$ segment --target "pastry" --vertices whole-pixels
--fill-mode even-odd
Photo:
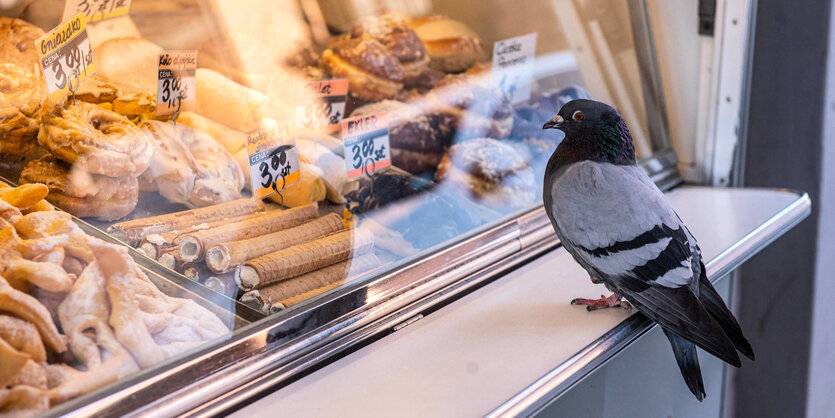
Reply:
[[[370,231],[363,229],[354,229],[342,231],[317,239],[289,247],[248,261],[236,269],[235,280],[241,290],[248,291],[253,289],[265,287],[271,284],[294,277],[370,252],[374,245],[374,238]]]
[[[79,101],[74,104],[57,105],[51,110],[43,115],[42,122],[38,135],[38,143],[58,158],[88,172],[112,177],[129,176],[135,177],[145,171],[149,164],[154,151],[148,138],[131,122],[122,116],[89,103]]]
[[[426,112],[435,119],[443,136],[452,136],[460,138],[488,137],[502,139],[508,136],[513,126],[513,110],[507,98],[495,87],[480,78],[465,74],[448,75],[436,84],[428,95],[424,105]]]
[[[37,388],[24,385],[19,385],[14,387],[0,389],[0,412],[5,415],[14,416],[33,416],[47,411],[50,406],[50,400],[46,392]]]
[[[464,192],[468,196],[486,204],[490,207],[510,209],[528,207],[535,201],[535,188],[533,171],[512,147],[492,138],[478,138],[453,145],[440,163],[435,175],[436,180],[442,184]]]
[[[135,176],[110,177],[92,174],[80,169],[74,168],[50,155],[46,155],[28,163],[22,172],[20,180],[21,184],[32,183],[43,183],[49,187],[48,201],[79,217],[92,217],[107,221],[119,219],[132,212],[138,202],[138,184]]]
[[[63,336],[58,331],[48,310],[32,296],[12,288],[6,280],[0,276],[0,311],[7,312],[21,319],[32,323],[37,329],[45,345],[55,353],[60,353],[65,351],[67,347]]]
[[[245,198],[211,206],[122,222],[111,225],[106,231],[118,239],[132,246],[137,246],[143,238],[151,234],[158,234],[192,227],[205,222],[221,221],[221,220],[263,212],[266,208],[265,204],[260,200]]]
[[[34,74],[39,71],[38,61],[39,61],[35,43],[37,39],[44,35],[44,31],[37,27],[23,20],[4,16],[0,16],[0,37],[4,42],[0,44],[0,62],[7,63],[15,63],[21,65],[28,71]]]
[[[262,94],[237,83],[217,72],[209,69],[199,68],[196,72],[196,103],[195,112],[240,132],[251,132],[257,129],[261,120],[265,115],[266,107],[269,102],[269,98]]]
[[[155,94],[157,88],[159,55],[164,52],[162,48],[153,43],[141,38],[124,37],[111,39],[95,47],[94,54],[94,60],[97,74],[110,81],[127,86],[139,91]]]
[[[423,42],[431,60],[429,64],[431,68],[448,73],[456,73],[464,71],[485,58],[485,53],[481,42],[475,33],[462,23],[440,15],[434,15],[422,18],[411,19],[408,24]]]
[[[301,177],[300,180],[288,186],[278,193],[272,193],[267,197],[272,201],[286,207],[297,207],[324,200],[327,194],[327,189],[323,177],[324,174],[320,168],[310,164],[300,162]]]
[[[46,97],[46,91],[43,81],[34,73],[26,70],[23,66],[9,62],[2,62],[0,66],[0,161],[20,160],[35,148],[38,131],[38,119],[42,104]]]
[[[413,30],[408,27],[403,19],[390,14],[379,16],[370,16],[362,18],[355,23],[351,31],[351,37],[358,38],[366,35],[378,41],[390,51],[401,63],[404,76],[403,80],[405,85],[416,84],[423,73],[427,70],[430,59],[422,41]]]
[[[251,238],[294,227],[314,218],[318,215],[318,207],[315,203],[286,210],[274,210],[261,214],[256,214],[244,217],[235,222],[219,227],[191,233],[183,237],[180,242],[180,256],[183,261],[190,262],[201,261],[207,249],[217,244]]]
[[[248,239],[223,243],[209,248],[206,253],[206,263],[211,270],[217,273],[224,273],[248,260],[304,242],[312,240],[341,230],[345,228],[342,218],[338,214],[331,213],[320,218],[307,222],[296,227],[281,231]]]
[[[30,356],[30,358],[38,362],[46,362],[46,352],[42,341],[36,327],[31,323],[21,319],[6,315],[0,315],[0,339],[2,339],[15,349]]]
[[[93,75],[82,82],[75,94],[75,99],[86,102],[95,104],[104,109],[112,111],[126,117],[130,121],[136,123],[145,119],[156,119],[156,99],[152,92],[144,91],[108,80],[98,75]]]
[[[202,207],[230,201],[240,198],[240,192],[244,185],[244,176],[241,169],[227,150],[207,134],[184,125],[158,121],[144,121],[138,126],[153,142],[154,156],[148,169],[143,175],[146,179],[155,183],[160,194],[170,201],[184,204],[190,207]]]
[[[180,114],[176,122],[184,124],[208,134],[225,148],[230,154],[234,155],[246,147],[246,133],[237,131],[194,112],[188,111]]]
[[[349,82],[349,91],[351,95],[367,101],[375,101],[395,98],[403,87],[403,83],[405,76],[403,67],[399,60],[384,46],[379,42],[367,36],[358,38],[342,37],[331,42],[330,48],[324,51],[322,55],[322,60],[325,70],[334,78],[347,78]]]
[[[321,170],[326,192],[326,197],[329,201],[339,204],[345,203],[345,199],[339,191],[342,186],[347,180],[347,175],[345,169],[345,159],[335,153],[327,146],[320,143],[313,137],[296,137],[296,143],[299,153],[300,161],[312,164]],[[338,143],[341,148],[341,143],[329,136],[322,136],[318,138],[325,143],[330,145]]]
[[[392,160],[394,165],[410,173],[417,174],[434,170],[443,155],[445,145],[432,120],[419,107],[405,103],[391,100],[387,100],[366,105],[358,108],[351,113],[351,117],[365,116],[381,112],[386,112],[388,120],[389,138]]]

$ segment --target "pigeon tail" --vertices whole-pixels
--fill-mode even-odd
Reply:
[[[697,354],[696,345],[672,332],[662,328],[671,343],[675,358],[686,384],[695,397],[701,402],[706,396],[705,390]]]
[[[703,305],[710,315],[719,325],[724,333],[740,353],[754,361],[754,353],[750,344],[744,336],[740,326],[735,318],[705,275],[705,267],[702,262],[701,268],[702,272],[699,282],[699,300]]]

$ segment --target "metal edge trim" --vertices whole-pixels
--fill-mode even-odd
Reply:
[[[492,417],[521,416],[531,415],[546,406],[595,370],[613,358],[622,350],[657,325],[643,315],[638,313],[629,317],[614,328],[563,363],[499,406],[486,416]],[[707,263],[706,267],[713,282],[718,281],[807,217],[811,212],[811,201],[807,193],[783,189],[773,189],[780,191],[787,191],[799,195],[795,201],[749,233],[738,242],[718,255]]]

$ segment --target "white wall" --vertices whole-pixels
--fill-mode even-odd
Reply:
[[[833,416],[835,412],[835,347],[835,303],[832,299],[835,294],[835,265],[832,260],[835,253],[835,29],[835,6],[830,11],[830,25],[826,91],[824,98],[824,114],[822,134],[823,141],[822,146],[821,178],[819,202],[819,220],[817,240],[817,253],[815,267],[811,352],[809,367],[809,388],[806,413],[807,417]]]

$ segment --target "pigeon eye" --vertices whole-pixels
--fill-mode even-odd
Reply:
[[[574,119],[578,121],[580,121],[584,119],[584,115],[581,111],[577,110],[579,111],[575,111],[572,117]]]

